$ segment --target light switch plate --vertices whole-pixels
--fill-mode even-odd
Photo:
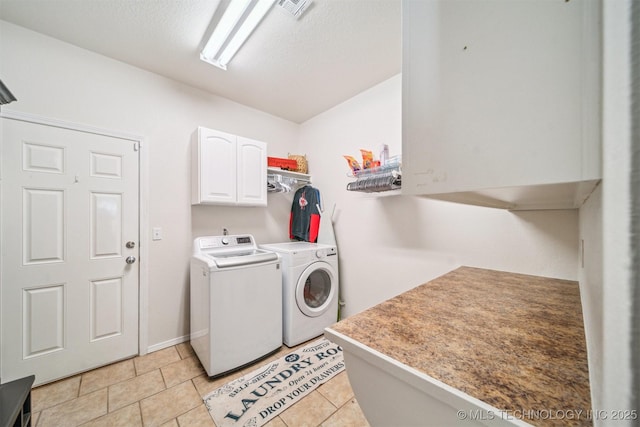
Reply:
[[[162,229],[159,227],[154,227],[152,230],[152,240],[162,240]]]

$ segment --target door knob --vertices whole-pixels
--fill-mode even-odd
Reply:
[[[136,259],[134,256],[128,256],[125,261],[126,261],[127,264],[131,264],[135,263]]]
[[[126,248],[127,248],[131,249],[135,247],[135,242],[131,241],[128,241],[126,244]]]

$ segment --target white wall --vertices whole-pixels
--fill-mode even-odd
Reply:
[[[259,242],[282,241],[287,237],[288,212],[284,216],[281,203],[272,203],[270,194],[269,208],[236,208],[196,207],[192,210],[190,203],[190,136],[197,126],[203,126],[266,141],[269,155],[282,156],[293,151],[298,138],[298,125],[125,64],[73,46],[0,20],[0,77],[19,100],[2,109],[24,112],[144,136],[149,158],[149,227],[163,227],[163,241],[141,242],[149,245],[148,265],[149,273],[149,319],[148,342],[152,350],[185,338],[189,331],[188,270],[193,235],[220,234],[225,226],[233,233],[254,232]]]
[[[349,169],[342,155],[351,155],[360,159],[360,148],[378,151],[381,144],[388,143],[391,156],[401,153],[401,76],[397,75],[301,125],[299,152],[307,154],[315,186],[321,190],[327,206],[336,203],[334,219],[336,236],[339,247],[341,294],[346,304],[343,314],[348,316],[462,265],[472,266],[567,279],[577,280],[578,242],[578,210],[515,212],[456,204],[417,197],[350,192],[346,190]]]
[[[634,211],[631,202],[631,186],[633,146],[632,125],[632,101],[631,60],[639,61],[632,53],[631,27],[640,23],[631,21],[631,0],[605,0],[603,11],[604,22],[603,43],[603,182],[580,210],[580,235],[584,242],[584,266],[580,271],[581,292],[587,342],[593,408],[604,416],[593,421],[596,426],[626,426],[637,425],[637,421],[627,416],[617,420],[612,417],[621,410],[640,409],[634,406],[632,354],[639,350],[633,347],[632,332],[633,306],[633,289],[631,239],[631,219]],[[633,89],[639,90],[637,80]]]
[[[632,107],[631,90],[639,91],[638,82],[631,80],[632,60],[638,66],[638,56],[633,56],[632,42],[637,42],[638,21],[632,23],[631,15],[632,0],[604,0],[604,16],[603,120],[603,181],[602,212],[603,220],[603,376],[602,393],[602,408],[610,411],[620,409],[640,409],[633,406],[633,387],[632,354],[639,351],[632,344],[633,291],[635,284],[632,277],[631,228],[631,217],[633,210],[631,202],[631,160],[633,151],[632,126],[637,117],[631,116]],[[614,421],[610,418],[598,425],[630,426],[639,424],[637,420]],[[636,39],[631,41],[632,24]]]
[[[579,221],[581,256],[579,275],[580,288],[588,356],[592,403],[594,409],[602,409],[603,358],[604,348],[603,340],[604,336],[603,325],[603,272],[602,197],[602,185],[599,185],[580,209],[579,214]]]

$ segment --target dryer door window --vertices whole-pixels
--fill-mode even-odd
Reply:
[[[301,312],[310,317],[316,317],[321,315],[327,311],[334,296],[337,291],[337,277],[332,267],[328,264],[324,262],[316,262],[307,267],[301,275],[296,287],[296,302]]]

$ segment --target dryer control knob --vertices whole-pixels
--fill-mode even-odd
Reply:
[[[224,245],[228,245],[229,243],[229,239],[227,237],[223,237],[221,240],[222,244]]]
[[[323,250],[319,250],[317,251],[316,252],[316,256],[317,258],[321,258],[325,256],[326,256],[326,255]]]

